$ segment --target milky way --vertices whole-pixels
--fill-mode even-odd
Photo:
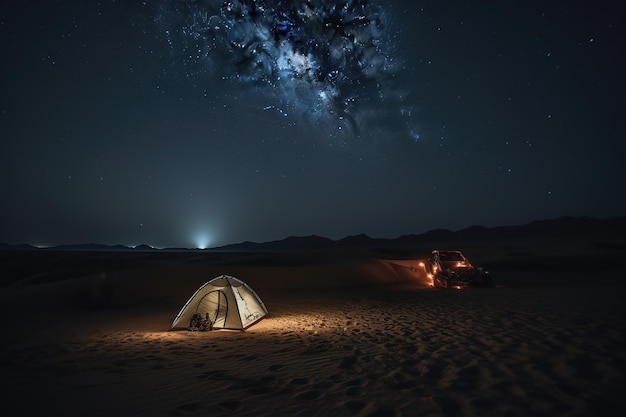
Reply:
[[[337,1],[305,0],[284,1],[266,0],[208,1],[180,0],[163,2],[157,18],[174,55],[181,59],[189,76],[198,77],[199,73],[220,77],[222,81],[235,83],[239,88],[260,93],[265,101],[264,110],[278,113],[295,123],[309,123],[358,136],[383,130],[404,132],[415,139],[417,135],[411,121],[412,111],[397,81],[397,75],[402,69],[401,59],[395,56],[394,35],[388,14],[374,3],[364,0]]]

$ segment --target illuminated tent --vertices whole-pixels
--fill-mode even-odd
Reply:
[[[171,329],[182,328],[188,328],[191,318],[195,313],[199,313],[204,318],[207,312],[213,324],[213,329],[223,329],[244,330],[264,317],[268,314],[266,307],[254,291],[246,284],[237,278],[226,275],[221,275],[202,285],[190,298],[182,308],[172,323]]]

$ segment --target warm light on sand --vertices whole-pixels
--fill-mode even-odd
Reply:
[[[426,276],[428,286],[433,287],[434,287],[434,279],[433,274],[427,272],[426,269],[425,263],[422,261],[421,262],[420,260],[419,265],[422,269],[424,272],[425,278]]]
[[[263,333],[273,333],[280,332],[284,334],[287,332],[300,332],[310,334],[318,334],[335,332],[344,332],[354,327],[355,323],[349,321],[342,318],[338,317],[336,312],[329,309],[325,315],[321,315],[319,310],[314,314],[306,314],[292,315],[281,317],[272,317],[264,319],[249,328],[246,332]]]

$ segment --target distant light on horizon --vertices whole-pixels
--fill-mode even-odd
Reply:
[[[210,237],[207,233],[201,232],[195,236],[195,244],[198,249],[206,249],[209,245],[211,241]]]

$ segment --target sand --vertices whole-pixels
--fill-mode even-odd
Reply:
[[[86,275],[30,273],[3,285],[1,301],[5,326],[1,348],[3,415],[18,416],[60,415],[69,416],[538,416],[601,416],[621,414],[626,384],[626,310],[624,303],[625,275],[617,271],[548,271],[538,268],[493,270],[497,288],[459,290],[430,288],[419,266],[419,257],[386,257],[365,251],[328,251],[297,255],[194,256],[156,257]],[[245,331],[200,332],[168,331],[177,311],[199,285],[220,274],[231,274],[248,283],[264,301],[271,315]],[[55,265],[56,270],[68,271],[68,266]]]

